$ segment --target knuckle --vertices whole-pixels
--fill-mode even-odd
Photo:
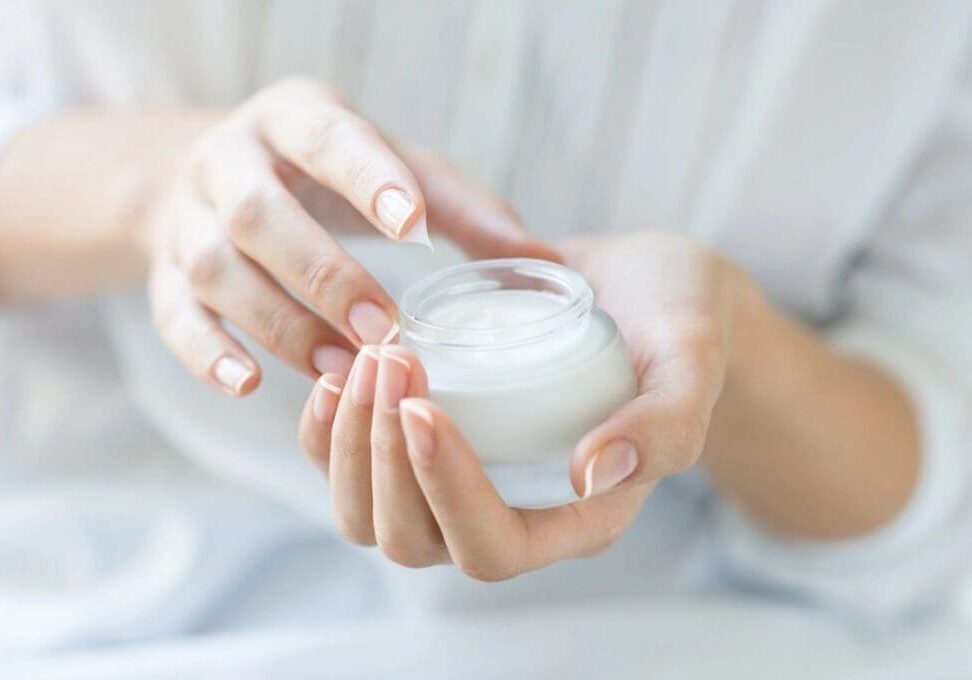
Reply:
[[[377,534],[376,538],[377,544],[383,555],[391,561],[404,567],[417,569],[435,565],[438,561],[436,553],[430,549],[416,547],[412,541],[408,541],[399,536]]]
[[[223,277],[230,263],[230,257],[226,247],[221,243],[214,242],[206,245],[193,254],[186,264],[186,274],[191,285],[195,289],[207,288],[213,285]]]
[[[302,145],[303,161],[310,165],[322,165],[322,161],[340,153],[347,140],[357,136],[360,132],[363,126],[361,122],[345,113],[339,104],[328,104],[320,111],[308,125],[304,133],[304,141]]]
[[[289,339],[297,335],[298,327],[303,321],[305,314],[295,303],[278,305],[267,317],[262,324],[261,332],[263,344],[272,351],[276,352],[287,346]]]
[[[302,275],[302,288],[309,300],[315,300],[338,297],[345,285],[345,281],[349,278],[348,266],[340,256],[329,254],[325,254],[312,259],[305,269]]]
[[[376,540],[373,528],[369,522],[361,521],[356,521],[344,515],[335,518],[336,529],[341,536],[350,543],[364,547],[372,547],[376,545]]]
[[[498,560],[475,558],[458,558],[455,565],[468,577],[478,581],[494,583],[511,579],[518,573],[508,565]]]
[[[321,159],[326,157],[337,144],[336,140],[340,139],[342,132],[342,123],[339,117],[330,112],[326,112],[318,115],[308,126],[305,132],[305,138],[301,147],[303,156],[302,160],[309,165],[317,165]]]
[[[254,188],[245,192],[236,199],[228,210],[225,217],[225,227],[228,233],[235,239],[246,239],[262,226],[265,220],[272,198],[266,190],[259,188]]]
[[[308,125],[304,133],[304,140],[301,146],[302,161],[306,164],[326,173],[328,169],[334,167],[334,160],[341,159],[338,167],[346,167],[349,160],[355,159],[357,154],[350,151],[356,145],[350,142],[373,136],[373,130],[367,122],[351,113],[338,103],[328,103],[321,107],[320,111]],[[354,186],[355,179],[370,177],[375,163],[370,161],[363,163],[353,163],[347,171],[347,182]]]
[[[367,156],[369,157],[357,159],[351,166],[348,171],[347,182],[353,196],[370,197],[376,187],[381,182],[377,181],[379,166],[378,156],[372,155]]]

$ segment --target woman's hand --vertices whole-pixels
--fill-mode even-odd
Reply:
[[[555,257],[552,251],[526,236],[509,207],[464,182],[442,162],[425,152],[397,152],[381,134],[320,83],[290,79],[266,88],[199,136],[178,162],[162,196],[148,205],[144,241],[150,264],[150,294],[155,321],[163,340],[193,372],[232,396],[251,392],[259,381],[259,366],[220,321],[227,320],[287,363],[314,378],[327,371],[346,375],[357,347],[389,341],[397,331],[395,304],[372,276],[344,252],[327,231],[336,224],[347,227],[350,214],[392,240],[425,240],[426,221],[474,254]],[[303,206],[323,206],[323,227]]]
[[[594,289],[598,303],[615,319],[631,352],[638,379],[638,396],[584,437],[578,445],[570,468],[574,486],[586,496],[602,493],[621,485],[625,486],[657,480],[688,468],[697,461],[705,445],[714,406],[721,395],[740,321],[760,300],[759,293],[747,275],[713,250],[677,235],[660,232],[643,232],[605,239],[576,239],[564,243],[565,262],[582,273]]]
[[[419,567],[452,562],[473,578],[489,581],[503,580],[563,559],[591,555],[607,548],[627,528],[654,484],[650,482],[632,484],[623,490],[551,509],[535,510],[510,509],[503,501],[485,475],[480,461],[451,420],[429,399],[425,371],[411,352],[397,345],[365,346],[356,358],[347,384],[342,376],[326,373],[316,384],[303,411],[300,427],[301,445],[329,477],[333,518],[340,533],[353,543],[365,546],[378,545],[388,558],[404,566]]]
[[[571,464],[571,478],[581,501],[544,511],[511,509],[505,505],[485,475],[481,463],[447,416],[428,399],[424,370],[412,354],[399,346],[365,347],[357,357],[347,386],[340,376],[323,375],[306,404],[301,424],[301,444],[329,475],[333,514],[340,533],[356,544],[378,545],[390,559],[409,567],[451,562],[476,579],[499,580],[564,559],[595,554],[607,548],[628,527],[658,479],[688,467],[698,458],[705,441],[707,425],[725,375],[734,314],[746,278],[712,251],[675,236],[647,234],[616,239],[575,241],[565,246],[568,262],[581,269],[593,284],[600,302],[615,316],[632,348],[640,386],[639,396],[582,439]]]

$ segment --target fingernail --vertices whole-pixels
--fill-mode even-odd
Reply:
[[[429,237],[426,217],[423,215],[412,225],[404,235],[400,237],[400,242],[418,243],[427,247],[431,251],[435,250]]]
[[[429,409],[422,405],[410,400],[403,400],[400,404],[401,420],[408,452],[411,457],[421,462],[426,462],[430,460],[434,452],[435,447],[433,415]]]
[[[349,311],[348,322],[361,341],[366,344],[385,344],[394,338],[398,330],[398,326],[383,308],[371,301],[363,301],[353,305]]]
[[[227,391],[234,395],[239,395],[247,382],[254,374],[254,369],[247,366],[237,358],[227,355],[218,359],[213,367],[213,375],[218,383]]]
[[[630,476],[636,469],[639,461],[637,453],[634,447],[630,442],[623,440],[616,440],[605,445],[600,451],[596,453],[588,463],[585,472],[584,498],[612,489]]]
[[[351,387],[350,397],[353,403],[358,406],[367,407],[373,406],[374,400],[379,355],[377,347],[370,345],[363,346],[354,364],[350,377]]]
[[[397,188],[388,188],[379,193],[375,205],[375,211],[379,220],[385,228],[397,237],[401,232],[405,224],[416,209],[416,204],[408,194]]]
[[[336,346],[321,346],[314,350],[312,356],[312,363],[315,369],[322,375],[330,373],[342,376],[347,377],[354,360],[354,355],[346,349]]]
[[[404,358],[395,354],[395,348],[389,347],[380,347],[380,364],[378,372],[376,395],[378,406],[386,411],[393,412],[397,410],[399,403],[405,396],[408,386],[410,374],[410,365]]]
[[[345,384],[345,378],[339,374],[329,373],[319,377],[315,387],[315,394],[312,404],[312,411],[316,420],[324,425],[333,421],[336,411],[339,398]]]

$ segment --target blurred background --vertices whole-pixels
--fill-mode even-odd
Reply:
[[[972,675],[972,529],[964,523],[966,464],[936,470],[956,500],[935,540],[889,543],[882,534],[822,547],[781,543],[747,521],[696,469],[662,482],[625,538],[603,557],[562,563],[501,584],[475,583],[448,566],[412,571],[345,543],[333,532],[325,480],[297,446],[297,423],[312,383],[254,344],[245,343],[264,370],[260,389],[243,400],[230,400],[192,376],[159,340],[141,279],[78,297],[54,257],[33,272],[63,291],[40,300],[0,300],[0,677],[193,677],[202,671],[238,677],[751,677],[956,678]],[[965,2],[692,1],[226,0],[165,2],[0,0],[0,153],[31,125],[71,112],[232,111],[258,90],[291,75],[326,81],[389,137],[433,150],[514,206],[529,231],[552,242],[569,235],[667,228],[712,246],[745,268],[778,306],[837,344],[861,351],[902,377],[944,440],[959,441],[972,427],[972,319],[968,304],[972,223],[972,4]],[[435,250],[387,241],[325,216],[321,221],[394,297],[419,276],[465,258],[457,247],[434,235]],[[925,364],[889,348],[913,340],[935,356]],[[946,555],[930,568],[919,559],[928,550]],[[965,439],[952,449],[972,461]],[[300,197],[316,216],[313,196]]]

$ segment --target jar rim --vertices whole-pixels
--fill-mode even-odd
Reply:
[[[418,280],[406,289],[400,300],[401,328],[403,337],[411,343],[451,350],[473,350],[478,351],[503,350],[541,341],[578,325],[589,315],[593,305],[593,291],[580,273],[563,265],[543,260],[524,258],[503,258],[469,262],[442,269]],[[536,290],[540,292],[552,292],[548,289],[510,286],[503,282],[532,280],[557,290],[557,294],[565,300],[563,306],[552,314],[501,329],[452,326],[431,321],[422,315],[422,308],[429,301],[445,295],[500,290]]]

